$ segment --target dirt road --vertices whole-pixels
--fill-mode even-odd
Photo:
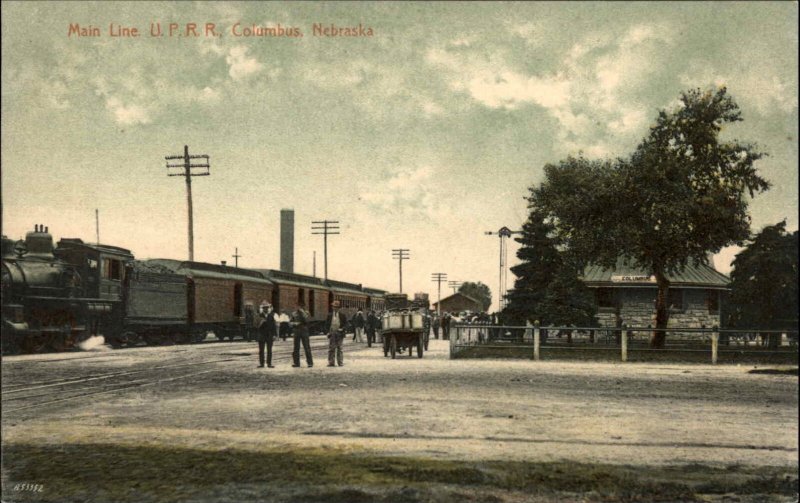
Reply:
[[[798,375],[750,373],[753,367],[661,364],[626,364],[489,360],[448,360],[446,343],[434,340],[425,358],[386,359],[379,349],[350,346],[345,353],[345,367],[327,368],[322,350],[317,350],[315,368],[292,368],[286,358],[274,369],[256,368],[256,344],[229,343],[3,359],[3,409],[20,409],[3,415],[3,501],[169,501],[354,501],[462,501],[682,500],[712,501],[733,495],[741,501],[792,501],[797,486],[798,448]],[[79,389],[104,391],[25,409],[6,392],[36,385],[44,387],[37,394]],[[21,483],[43,485],[43,491],[12,490]],[[135,377],[148,385],[115,388]],[[277,343],[278,353],[286,354],[288,343]],[[201,369],[181,364],[205,361]],[[81,378],[114,375],[80,383]],[[90,388],[105,380],[105,388]]]

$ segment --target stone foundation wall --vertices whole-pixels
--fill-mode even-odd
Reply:
[[[656,288],[619,288],[616,292],[619,308],[619,315],[623,324],[634,327],[655,326],[655,304],[657,292]],[[709,313],[706,301],[706,289],[683,289],[683,309],[671,310],[668,327],[709,328],[720,325],[720,313]],[[602,308],[598,312],[597,317],[601,327],[617,327],[617,317],[614,309]]]

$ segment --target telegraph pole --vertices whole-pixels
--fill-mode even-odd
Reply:
[[[239,268],[238,267],[238,258],[242,257],[242,256],[238,254],[238,247],[236,247],[235,250],[235,254],[231,256],[235,259],[235,267]]]
[[[441,315],[441,305],[440,307],[441,299],[441,283],[447,280],[447,273],[432,273],[432,281],[437,283],[438,292],[437,311],[437,315]]]
[[[523,231],[513,231],[504,226],[495,232],[489,231],[485,232],[486,235],[498,235],[500,240],[499,271],[499,290],[498,294],[499,307],[501,311],[505,308],[505,298],[507,287],[507,277],[508,271],[506,266],[507,262],[507,249],[506,238],[511,237],[512,234],[521,234]]]
[[[193,236],[193,209],[192,204],[191,181],[191,176],[209,176],[209,155],[189,155],[188,146],[184,146],[184,155],[167,156],[164,158],[168,161],[173,160],[182,160],[183,163],[171,164],[167,161],[168,176],[184,176],[186,181],[188,214],[188,240],[189,260],[194,261]],[[192,159],[204,159],[205,163],[192,163]],[[184,172],[169,172],[169,169],[182,168]]]
[[[410,249],[392,249],[393,259],[399,260],[399,293],[402,293],[403,289],[402,284],[402,261],[410,259]]]
[[[95,209],[96,217],[96,244],[100,244],[99,224],[99,209]]]
[[[458,281],[448,281],[448,286],[453,289],[454,294],[458,292],[457,291],[463,283]]]
[[[314,249],[313,253],[312,266],[313,273],[313,277],[316,278],[316,252]]]
[[[329,235],[339,235],[339,221],[334,221],[324,220],[322,221],[312,221],[312,234],[322,234],[324,239],[324,278],[326,282],[328,278],[327,236]]]

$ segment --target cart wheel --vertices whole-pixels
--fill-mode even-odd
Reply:
[[[417,346],[417,354],[418,358],[422,358],[423,356],[423,342],[420,340],[419,339]]]
[[[390,343],[390,346],[391,358],[394,359],[396,358],[397,347],[397,343],[396,339],[394,335],[392,335]]]

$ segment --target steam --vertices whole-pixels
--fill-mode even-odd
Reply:
[[[105,345],[105,340],[103,336],[93,336],[78,344],[79,349],[86,351],[106,351],[110,349],[109,347]]]

